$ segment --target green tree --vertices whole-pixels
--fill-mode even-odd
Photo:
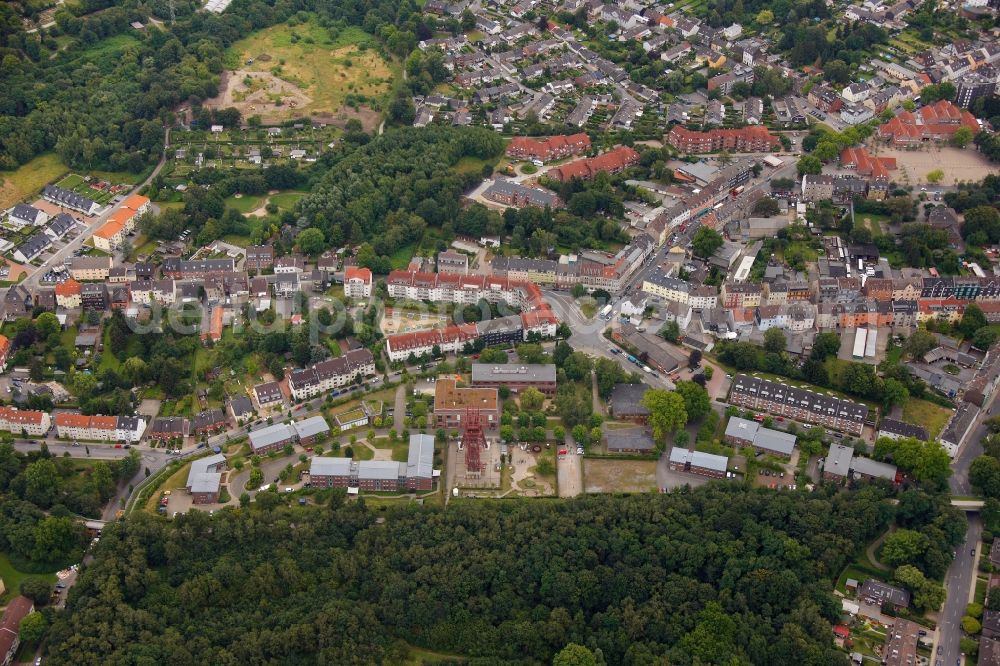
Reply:
[[[921,610],[936,610],[943,604],[945,597],[945,591],[942,586],[926,578],[920,570],[911,565],[903,565],[896,569],[894,575],[895,580],[909,590],[912,594],[912,600],[915,607]]]
[[[557,654],[553,659],[552,666],[602,666],[602,662],[597,659],[593,652],[581,645],[574,643],[570,643]]]
[[[949,141],[950,144],[957,147],[962,148],[966,147],[972,140],[974,135],[971,129],[965,126],[962,126],[957,129]]]
[[[530,387],[520,392],[520,404],[523,409],[529,411],[537,411],[543,406],[545,397],[539,390],[532,387]]]
[[[48,312],[44,312],[39,314],[35,321],[35,327],[40,339],[46,340],[51,336],[58,333],[62,328],[55,314]]]
[[[724,241],[721,235],[717,232],[705,226],[701,226],[694,235],[691,246],[694,255],[704,258],[708,258],[722,245]]]
[[[797,164],[797,170],[800,176],[810,174],[814,175],[822,173],[822,163],[818,158],[812,155],[804,155],[799,160]]]
[[[764,350],[770,353],[780,353],[784,351],[787,343],[786,336],[782,330],[778,328],[768,328],[764,334]]]
[[[650,412],[649,423],[652,428],[654,436],[660,442],[665,441],[667,435],[674,432],[685,425],[688,419],[683,397],[679,393],[661,389],[649,389],[644,395],[641,402]]]
[[[775,18],[774,13],[769,9],[762,9],[755,17],[755,22],[763,26],[770,25],[774,22]]]
[[[920,532],[908,529],[897,529],[888,535],[884,541],[880,555],[881,561],[890,566],[894,567],[919,561],[921,557],[930,545],[928,537]]]
[[[980,622],[974,618],[969,616],[964,616],[961,621],[962,627],[966,634],[973,635],[977,634],[981,631],[982,627]]]
[[[50,459],[40,459],[29,464],[24,470],[25,484],[25,499],[44,508],[51,507],[60,493],[60,478],[54,462]]]
[[[926,178],[927,182],[931,184],[935,184],[939,183],[943,180],[944,176],[944,171],[940,169],[936,169],[931,171],[926,174]]]
[[[676,384],[676,391],[683,399],[688,423],[698,420],[707,414],[711,408],[710,401],[707,391],[700,385],[692,381],[678,381]]]
[[[36,644],[43,638],[48,628],[48,622],[43,614],[37,611],[33,611],[24,617],[21,622],[18,633],[21,640],[27,643]]]
[[[296,245],[302,253],[313,256],[317,255],[325,249],[326,243],[322,230],[315,228],[309,228],[302,231],[296,238]]]
[[[966,306],[960,322],[957,328],[962,333],[965,338],[970,338],[980,329],[988,325],[985,315],[979,305],[975,303],[971,303]]]
[[[912,358],[917,359],[921,358],[932,349],[937,346],[937,340],[933,334],[923,329],[918,329],[911,334],[904,344],[904,351]]]

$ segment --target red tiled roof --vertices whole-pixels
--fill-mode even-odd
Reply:
[[[580,160],[549,170],[546,175],[558,181],[565,181],[573,178],[588,179],[593,178],[596,173],[603,171],[611,172],[620,170],[634,164],[638,163],[640,156],[634,149],[626,146],[619,146],[594,158]]]
[[[68,296],[81,294],[81,284],[73,278],[70,278],[59,284],[57,284],[54,290],[57,296]]]
[[[360,279],[367,283],[372,282],[372,272],[367,268],[361,268],[350,266],[345,269],[345,281],[353,279]]]

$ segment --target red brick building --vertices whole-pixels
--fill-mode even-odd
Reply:
[[[974,133],[979,133],[979,123],[969,111],[961,109],[948,100],[940,100],[934,104],[925,106],[914,112],[905,111],[886,123],[879,126],[878,137],[891,139],[895,145],[905,145],[931,141],[942,141],[950,139],[960,127],[967,127]]]
[[[546,175],[555,180],[562,182],[575,178],[586,180],[592,179],[598,172],[604,172],[616,174],[631,166],[638,164],[640,157],[638,152],[628,146],[618,146],[596,157],[574,161],[568,164],[549,170]]]
[[[543,161],[548,161],[560,159],[585,152],[591,148],[591,141],[585,132],[572,135],[561,135],[544,138],[522,137],[514,137],[508,145],[506,151],[507,156],[520,159],[537,159]]]
[[[667,136],[667,143],[684,153],[703,153],[724,151],[745,152],[770,151],[781,145],[778,137],[773,135],[764,126],[752,126],[736,129],[715,129],[704,132],[689,130],[680,125],[675,125]]]

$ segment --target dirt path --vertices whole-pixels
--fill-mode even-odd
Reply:
[[[889,529],[867,547],[866,551],[866,555],[871,564],[881,571],[889,571],[891,568],[883,564],[877,559],[876,552],[882,544],[887,536],[892,533],[893,529]]]

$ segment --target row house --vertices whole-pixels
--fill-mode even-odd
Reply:
[[[21,410],[11,407],[0,407],[0,429],[13,434],[40,437],[46,435],[51,427],[51,418],[47,412],[27,410]]]
[[[164,260],[162,267],[162,275],[175,279],[197,279],[235,272],[235,264],[233,258],[193,260],[183,260],[171,257]]]
[[[783,416],[807,424],[815,424],[858,435],[862,432],[869,410],[866,405],[790,386],[764,379],[739,374],[734,378],[729,400],[732,405]]]
[[[211,408],[198,413],[194,418],[192,422],[191,428],[194,434],[199,436],[206,435],[222,431],[228,426],[228,419],[224,411],[218,408]]]
[[[73,258],[70,262],[69,267],[70,275],[75,279],[81,281],[100,281],[108,279],[113,265],[112,257],[108,256],[82,256]]]
[[[46,185],[42,193],[44,199],[61,207],[77,211],[89,216],[97,213],[102,208],[99,204],[92,200],[75,192],[53,185]]]
[[[251,245],[246,248],[245,270],[249,272],[260,272],[272,268],[274,264],[274,250],[272,245]]]
[[[918,323],[924,323],[932,319],[957,323],[961,320],[966,305],[965,301],[952,298],[922,298],[917,300],[918,308],[916,316]]]
[[[722,285],[720,293],[720,302],[723,308],[752,308],[760,306],[763,293],[763,288],[758,284],[748,282],[744,283],[727,282]]]
[[[146,421],[136,416],[117,416],[85,415],[77,413],[63,412],[57,414],[54,419],[58,437],[66,439],[92,441],[113,441],[133,443],[140,441],[146,428]]]
[[[175,281],[170,279],[154,280],[136,281],[129,284],[131,302],[138,304],[147,305],[154,303],[162,305],[172,305],[176,299]]]
[[[629,167],[639,163],[640,157],[638,152],[627,146],[618,146],[596,157],[579,160],[548,170],[547,175],[551,178],[561,182],[565,182],[575,178],[582,180],[591,180],[597,173],[604,172],[612,174],[617,174]]]
[[[506,151],[507,156],[518,159],[548,161],[561,159],[588,151],[591,147],[591,142],[589,137],[585,132],[572,135],[561,135],[544,138],[523,137],[519,136],[514,137],[508,145]]]
[[[71,277],[63,282],[56,285],[54,289],[55,293],[57,306],[68,309],[77,308],[81,307],[82,303],[81,296],[81,284]]]
[[[323,393],[356,383],[357,378],[375,374],[374,358],[369,350],[362,348],[350,351],[339,357],[329,359],[300,370],[296,370],[291,373],[288,384],[293,398],[300,401]]]
[[[755,311],[755,321],[758,328],[763,331],[772,328],[777,328],[794,332],[801,332],[813,329],[816,318],[816,307],[809,303],[794,303],[783,305],[769,305],[757,307]]]
[[[704,132],[689,130],[681,125],[674,125],[667,136],[667,142],[675,148],[685,153],[703,153],[724,151],[741,152],[768,152],[780,147],[780,139],[762,126],[750,126],[738,129],[714,129]]]
[[[183,417],[158,417],[154,419],[146,430],[146,434],[149,439],[160,441],[169,441],[178,439],[182,439],[188,435],[189,421]]]

